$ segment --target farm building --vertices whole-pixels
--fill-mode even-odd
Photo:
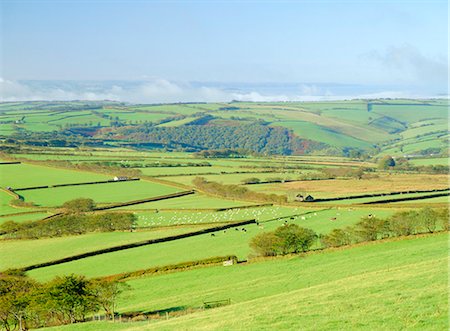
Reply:
[[[295,200],[297,201],[306,202],[310,202],[314,201],[314,200],[313,196],[309,195],[306,196],[306,197],[301,194],[297,194],[299,195],[296,195]]]
[[[112,179],[115,181],[125,181],[129,180],[129,178],[125,176],[116,176]]]

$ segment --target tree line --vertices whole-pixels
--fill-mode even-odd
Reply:
[[[363,242],[367,242],[389,238],[445,231],[449,231],[449,210],[445,208],[436,210],[428,207],[416,211],[414,210],[397,212],[390,217],[385,219],[378,218],[371,215],[364,217],[356,224],[342,229],[334,229],[330,233],[323,235],[316,234],[313,230],[300,227],[295,224],[285,224],[270,232],[263,232],[252,238],[249,244],[253,251],[258,256],[273,256],[304,252],[309,251],[313,245],[319,240],[321,248],[336,247],[340,247]]]
[[[248,189],[240,185],[231,185],[221,184],[216,182],[208,181],[203,177],[196,177],[193,181],[194,186],[199,189],[210,194],[227,198],[266,202],[277,203],[283,203],[287,202],[287,197],[275,194],[267,194],[255,192]]]
[[[127,285],[123,283],[100,279],[89,279],[74,274],[55,278],[47,283],[40,283],[26,276],[20,272],[11,270],[0,274],[0,329],[5,330],[26,330],[33,328],[61,325],[85,321],[87,316],[103,311],[106,319],[114,319],[114,314],[117,298]]]
[[[134,229],[136,221],[136,216],[131,212],[93,214],[89,213],[95,209],[95,204],[92,199],[78,198],[64,203],[62,207],[63,213],[54,217],[49,218],[36,221],[21,222],[7,221],[0,225],[0,233],[4,239],[36,239],[54,237],[58,237],[68,235],[79,235],[91,232],[130,231]]]

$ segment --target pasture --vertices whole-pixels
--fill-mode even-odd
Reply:
[[[358,212],[343,209],[339,210],[323,211],[311,212],[306,215],[293,216],[293,221],[290,216],[286,219],[263,222],[270,217],[280,217],[280,213],[275,209],[265,214],[260,225],[252,224],[218,233],[214,236],[208,234],[152,245],[134,248],[87,258],[71,262],[30,271],[30,276],[39,280],[48,280],[56,275],[69,274],[75,272],[84,274],[90,277],[103,276],[152,267],[201,259],[216,256],[235,255],[242,259],[246,259],[250,253],[249,240],[258,233],[272,230],[288,221],[302,226],[306,226],[320,233],[326,233],[335,228],[345,227],[354,224],[359,221],[362,215],[375,214],[381,217],[390,215],[393,210],[376,210],[372,208],[365,208]],[[291,210],[290,214],[284,216],[297,215]],[[331,220],[334,216],[337,220]]]
[[[75,199],[80,197],[93,199],[98,204],[103,204],[117,203],[154,197],[173,193],[181,191],[180,189],[147,181],[142,180],[138,181],[126,181],[122,182],[75,186],[59,187],[26,191],[20,193],[25,197],[25,201],[31,201],[40,206],[54,207],[61,206],[64,202]]]
[[[369,244],[300,257],[295,256],[227,267],[212,267],[147,277],[128,281],[131,288],[119,301],[118,312],[146,312],[179,307],[183,309],[202,307],[203,301],[230,298],[232,304],[224,307],[190,313],[184,316],[163,320],[129,323],[117,323],[97,322],[62,327],[61,330],[147,330],[202,329],[215,330],[232,329],[247,330],[275,328],[281,330],[355,329],[382,330],[404,329],[443,330],[448,324],[446,288],[447,284],[447,234],[442,234],[403,240]]]
[[[298,181],[283,183],[248,185],[247,188],[260,192],[286,193],[291,192],[295,193],[310,194],[317,198],[326,198],[364,194],[369,192],[374,193],[384,193],[400,191],[438,189],[449,188],[449,176],[445,175],[409,174],[399,174],[379,173],[372,178],[354,179],[311,180],[309,181]]]
[[[93,233],[75,236],[70,236],[54,238],[48,238],[36,240],[9,240],[2,243],[2,249],[0,252],[0,270],[4,270],[10,268],[19,268],[34,264],[46,262],[92,251],[131,243],[146,240],[159,238],[197,230],[202,227],[196,226],[179,226],[181,227],[164,228],[134,232],[119,232]]]
[[[211,266],[126,280],[128,287],[118,301],[119,313],[193,309],[187,316],[143,323],[89,323],[57,328],[62,330],[151,329],[164,330],[205,329],[211,330],[328,329],[346,330],[443,329],[448,325],[446,291],[446,248],[449,234],[419,235],[277,258],[255,258],[249,244],[255,236],[286,224],[295,224],[322,234],[354,225],[367,215],[386,218],[399,211],[408,211],[423,207],[448,207],[448,197],[370,205],[362,203],[381,200],[434,195],[430,192],[313,203],[294,202],[296,194],[311,195],[317,199],[368,194],[449,188],[449,174],[432,174],[440,169],[377,169],[380,156],[407,157],[412,165],[448,165],[448,100],[401,100],[261,103],[245,102],[202,104],[133,105],[104,102],[94,103],[72,102],[0,103],[0,135],[5,148],[0,156],[4,161],[19,159],[23,164],[1,165],[0,186],[16,188],[109,180],[124,173],[141,178],[134,181],[17,191],[29,205],[16,207],[10,194],[0,190],[0,225],[7,221],[24,222],[41,219],[57,211],[64,202],[79,198],[91,198],[100,206],[197,189],[196,194],[113,209],[113,213],[132,212],[136,217],[136,224],[126,226],[131,232],[99,232],[51,238],[8,240],[0,236],[0,271],[41,263],[102,249],[190,232],[238,221],[254,219],[257,223],[190,237],[106,253],[29,271],[27,275],[39,281],[73,273],[95,278],[219,256],[236,255],[241,262],[231,267]],[[248,128],[253,123],[263,130],[279,133],[267,135],[279,145],[289,142],[286,155],[270,155],[271,149],[252,149],[265,139],[227,129],[245,124]],[[208,154],[204,152],[202,130],[219,135],[231,133],[249,151],[220,149]],[[203,186],[205,193],[192,184],[195,176],[226,185],[234,184],[258,193],[282,195],[287,200],[236,191],[229,194]],[[230,299],[232,305],[198,312],[204,301]],[[178,141],[153,142],[155,135],[169,130]],[[274,183],[243,184],[251,178]],[[186,132],[193,142],[185,141],[176,132]],[[311,248],[322,248],[319,240]],[[357,168],[365,168],[364,173],[356,173]]]

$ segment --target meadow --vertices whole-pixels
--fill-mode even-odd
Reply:
[[[107,180],[122,174],[139,177],[137,181],[17,191],[25,200],[21,203],[5,190],[0,190],[0,226],[8,221],[22,223],[40,220],[59,211],[64,202],[79,198],[91,198],[100,206],[164,195],[187,190],[196,190],[191,195],[111,209],[114,214],[129,212],[135,215],[134,231],[98,232],[49,238],[6,240],[8,233],[0,235],[0,271],[41,263],[115,246],[191,232],[237,221],[253,220],[257,223],[201,235],[106,253],[29,271],[26,276],[42,282],[73,273],[89,277],[106,277],[121,273],[227,255],[236,255],[241,263],[231,266],[204,266],[180,272],[163,273],[125,280],[128,285],[117,301],[117,313],[168,311],[167,319],[128,323],[77,323],[57,330],[191,330],[271,330],[276,329],[335,330],[442,330],[448,328],[446,291],[447,249],[448,234],[419,235],[323,250],[319,239],[308,253],[269,258],[257,257],[249,245],[252,238],[287,224],[294,224],[315,231],[319,236],[354,225],[366,216],[386,218],[400,211],[415,211],[422,207],[440,208],[450,206],[448,197],[370,205],[363,204],[379,200],[427,196],[434,193],[418,193],[313,203],[294,201],[297,194],[326,198],[398,191],[443,189],[449,187],[449,177],[430,166],[448,166],[448,101],[444,100],[369,100],[267,103],[239,102],[226,103],[135,105],[110,102],[70,102],[0,103],[0,158],[3,162],[19,160],[21,164],[0,166],[0,186],[16,188]],[[220,148],[214,151],[202,145],[209,138],[199,135],[206,128],[218,136],[231,131],[248,150]],[[253,195],[223,193],[192,182],[196,177],[249,190]],[[411,167],[379,169],[379,159],[385,155],[407,159]],[[158,140],[166,130],[189,133],[192,142]],[[276,134],[260,138],[230,130],[241,125]],[[201,309],[203,301],[230,299],[231,305],[208,310]],[[273,146],[290,145],[285,151],[275,154],[266,145],[271,138]],[[263,181],[287,181],[246,185],[251,177]],[[269,197],[272,192],[287,200]]]
[[[235,329],[244,330],[263,329],[290,330],[294,329],[315,330],[337,329],[396,330],[406,329],[417,330],[444,330],[448,324],[446,289],[447,285],[447,234],[369,244],[300,257],[295,256],[227,267],[212,267],[142,278],[126,282],[132,288],[119,300],[118,309],[123,312],[132,311],[148,312],[179,307],[183,309],[202,307],[204,301],[231,298],[232,305],[219,308],[198,311],[179,317],[145,322],[121,323],[94,322],[81,325],[66,326],[60,330],[162,330],[187,329],[212,330]]]
[[[372,208],[365,208],[359,211],[355,211],[350,209],[330,210],[311,212],[305,215],[299,210],[285,210],[281,212],[275,208],[256,218],[261,221],[260,225],[252,224],[237,229],[230,229],[212,236],[208,234],[152,245],[134,248],[87,258],[80,260],[29,271],[30,276],[39,280],[48,280],[56,275],[69,274],[73,272],[81,273],[91,277],[103,276],[152,267],[201,259],[213,256],[235,255],[241,259],[246,259],[251,252],[249,245],[249,240],[258,233],[272,230],[284,224],[288,221],[309,228],[320,233],[327,233],[335,228],[342,228],[357,223],[361,216],[372,214],[382,217],[392,214],[393,210],[376,210]],[[247,216],[254,218],[258,213],[257,209]],[[284,215],[288,218],[279,220],[270,220]]]

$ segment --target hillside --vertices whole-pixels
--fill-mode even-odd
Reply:
[[[231,329],[242,330],[268,329],[289,330],[295,329],[312,330],[346,329],[379,330],[444,330],[448,324],[446,287],[447,253],[447,233],[425,237],[371,244],[299,257],[284,258],[229,267],[216,267],[138,279],[129,281],[130,293],[119,302],[119,311],[146,311],[178,306],[184,309],[199,307],[205,301],[231,298],[231,305],[219,308],[189,313],[187,315],[160,321],[114,324],[99,322],[64,327],[60,330],[172,330],[176,329],[217,330]]]
[[[416,155],[446,154],[449,136],[448,123],[448,100],[392,100],[382,99],[326,102],[252,103],[238,102],[219,104],[192,103],[186,104],[139,105],[99,102],[46,102],[0,103],[0,133],[13,147],[15,143],[38,146],[54,146],[58,147],[87,145],[96,146],[124,146],[151,149],[179,150],[192,152],[215,149],[239,149],[266,154],[299,155],[313,153],[343,155],[371,154]]]

